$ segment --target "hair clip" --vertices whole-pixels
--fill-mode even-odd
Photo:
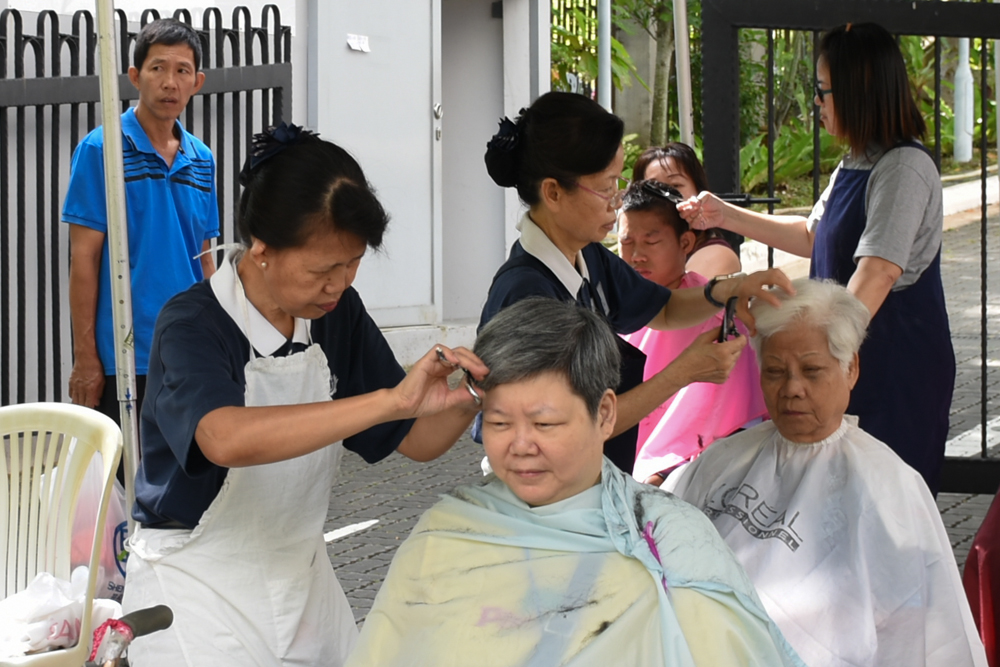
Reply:
[[[656,180],[650,179],[642,181],[639,187],[646,193],[661,199],[664,199],[678,205],[686,199],[673,187]]]
[[[310,137],[319,137],[318,133],[304,129],[300,126],[283,122],[279,125],[270,127],[264,132],[255,134],[252,136],[250,152],[239,175],[239,182],[246,187],[250,176],[262,163],[290,146],[297,144]]]
[[[509,152],[515,149],[518,143],[519,137],[517,124],[506,117],[502,117],[499,123],[499,130],[491,139],[487,145],[487,150],[496,150],[505,152]]]

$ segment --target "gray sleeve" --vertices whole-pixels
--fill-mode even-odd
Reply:
[[[914,283],[933,260],[940,248],[943,219],[941,183],[936,167],[930,157],[917,147],[902,147],[887,152],[873,168],[868,185],[866,204],[867,223],[854,255],[855,261],[867,256],[879,257],[895,264],[904,270],[893,289],[900,289]]]

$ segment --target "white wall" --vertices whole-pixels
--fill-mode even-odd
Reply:
[[[504,213],[504,192],[488,176],[484,162],[485,144],[496,130],[498,120],[504,113],[503,84],[504,67],[503,56],[504,20],[491,17],[492,0],[442,0],[442,72],[444,108],[443,129],[443,237],[444,268],[443,315],[446,321],[478,319],[494,273],[506,256]]]
[[[383,253],[368,256],[362,263],[356,283],[368,309],[381,327],[440,322],[441,282],[440,140],[434,134],[441,123],[434,118],[433,105],[440,103],[440,0],[365,0],[315,0],[311,3],[310,28],[316,52],[310,53],[309,94],[310,116],[321,135],[345,147],[358,159],[392,218]],[[348,33],[367,36],[371,52],[353,51],[348,44]]]
[[[504,0],[502,20],[491,18],[489,0],[365,0],[309,0],[308,120],[323,135],[355,153],[393,218],[382,253],[364,260],[356,284],[373,316],[381,327],[439,324],[443,321],[477,319],[491,280],[517,234],[514,226],[522,209],[513,190],[502,191],[489,180],[481,159],[501,113],[512,117],[549,88],[549,5],[547,0]],[[367,36],[371,51],[367,54],[348,48],[348,33]],[[434,118],[433,107],[442,104],[442,119]]]
[[[548,0],[504,0],[504,113],[513,120],[518,114],[520,109],[528,106],[543,93],[550,91],[550,38],[551,8]],[[505,192],[505,235],[508,248],[520,236],[514,226],[525,209],[518,198],[515,189],[509,187]]]

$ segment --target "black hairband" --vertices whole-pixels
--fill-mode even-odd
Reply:
[[[239,181],[244,187],[248,184],[251,175],[262,163],[290,146],[297,144],[311,137],[319,137],[318,133],[304,129],[300,126],[283,122],[279,125],[268,128],[265,132],[254,134],[252,139],[250,152],[239,175]]]

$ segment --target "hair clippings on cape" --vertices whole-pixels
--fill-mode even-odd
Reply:
[[[252,138],[250,152],[240,173],[239,179],[241,184],[246,186],[250,176],[262,163],[290,146],[300,143],[309,137],[319,136],[316,132],[306,130],[299,126],[282,122],[280,125],[269,127],[265,132],[254,134]]]
[[[513,151],[517,146],[519,138],[518,127],[515,122],[504,116],[499,122],[499,130],[491,139],[487,145],[487,150],[495,150],[505,152]]]

